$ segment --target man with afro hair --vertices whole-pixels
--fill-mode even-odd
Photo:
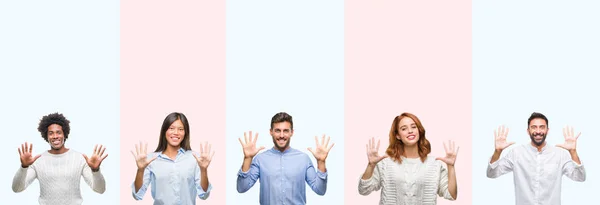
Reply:
[[[70,121],[65,118],[62,114],[57,113],[53,113],[42,117],[39,124],[38,129],[42,137],[50,146],[50,150],[34,156],[32,149],[32,144],[25,142],[18,150],[20,156],[21,166],[14,177],[12,186],[13,192],[20,192],[24,190],[32,183],[34,179],[38,179],[40,186],[40,192],[39,203],[43,205],[47,204],[78,205],[82,203],[82,199],[80,189],[81,176],[87,184],[96,192],[102,194],[105,190],[105,181],[100,169],[100,165],[107,156],[104,152],[106,147],[100,145],[96,145],[91,156],[85,155],[65,147],[65,142],[68,138],[70,131]]]

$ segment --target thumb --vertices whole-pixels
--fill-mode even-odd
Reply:
[[[88,161],[88,159],[87,155],[83,154],[81,155],[86,159],[84,160]]]
[[[314,154],[313,150],[311,150],[313,149],[309,147],[308,149],[307,147],[307,150]]]
[[[436,160],[441,160],[442,162],[444,158],[438,157],[436,157]]]
[[[510,146],[516,143],[514,142],[510,142],[509,141],[508,146]]]
[[[33,158],[33,161],[36,161],[40,156],[41,158],[41,154],[39,154]]]
[[[158,156],[155,156],[155,157],[151,159],[148,163],[150,163],[156,159],[157,159]]]
[[[266,147],[262,146],[257,150],[260,151],[264,149]]]

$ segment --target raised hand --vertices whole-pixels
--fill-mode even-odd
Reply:
[[[380,145],[380,140],[378,140],[376,145],[375,147],[375,142],[373,137],[366,146],[367,150],[367,154],[369,162],[369,165],[374,166],[379,162],[385,158],[389,156],[386,155],[380,156],[378,152]]]
[[[258,133],[256,133],[254,138],[252,138],[252,131],[248,131],[248,136],[246,132],[244,132],[244,142],[242,142],[241,138],[238,138],[239,141],[242,146],[245,159],[246,158],[251,158],[255,156],[260,150],[264,149],[264,146],[261,146],[261,147],[257,149],[256,146],[256,142],[258,137]],[[248,137],[249,135],[249,139]]]
[[[90,157],[84,154],[82,154],[86,161],[89,167],[93,170],[98,170],[102,162],[108,155],[109,154],[104,154],[104,152],[106,148],[102,145],[99,146],[95,144],[92,156]]]
[[[500,151],[502,151],[503,150],[509,146],[513,145],[516,142],[507,142],[506,140],[509,130],[510,129],[503,127],[505,126],[501,126],[496,130],[494,131],[495,141],[495,150]]]
[[[155,158],[149,159],[147,157],[147,142],[144,147],[140,141],[139,148],[137,144],[135,145],[136,149],[136,152],[131,151],[132,155],[133,155],[137,165],[138,169],[138,170],[142,170],[146,168],[151,162],[155,160],[158,156],[154,157]]]
[[[206,142],[205,141],[204,148],[201,144],[200,149],[200,156],[194,155],[200,168],[204,170],[207,169],[210,163],[211,162],[215,152],[213,150],[211,153],[211,145]]]
[[[577,134],[577,136],[574,135],[574,130],[572,127],[566,126],[568,127],[563,128],[563,133],[565,140],[566,141],[562,144],[557,145],[555,146],[560,147],[569,151],[575,151],[576,149],[577,140],[581,134],[581,132]]]
[[[321,139],[321,141],[319,144],[318,138],[319,137],[315,136],[316,148],[314,151],[312,148],[307,148],[313,155],[317,161],[319,161],[324,162],[326,159],[328,155],[328,153],[334,145],[334,143],[331,144],[331,146],[327,146],[329,145],[330,138],[328,135],[327,140],[326,142],[325,139],[325,135],[323,135]]]
[[[447,147],[446,143],[443,143],[446,154],[446,156],[442,158],[441,157],[437,157],[436,160],[440,160],[447,164],[449,166],[454,166],[459,148],[460,147],[455,147],[455,145],[454,141],[449,140],[448,142],[448,146]]]
[[[21,148],[18,148],[18,150],[20,157],[21,165],[23,168],[27,168],[28,167],[36,161],[41,155],[37,155],[34,157],[32,153],[32,144],[30,143],[25,142],[25,143],[21,145]]]

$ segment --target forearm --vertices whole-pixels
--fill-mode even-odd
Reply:
[[[493,155],[492,156],[491,161],[490,159],[490,164],[494,163],[495,162],[500,159],[500,158],[502,151],[503,150],[495,150]]]
[[[104,193],[106,189],[105,180],[101,172],[99,170],[95,172],[92,172],[92,189],[98,193],[102,194],[103,193]]]
[[[327,171],[326,166],[326,165],[325,161],[317,161],[317,166],[318,170],[319,170],[324,173]]]
[[[135,192],[138,192],[141,187],[142,187],[143,183],[143,181],[144,169],[138,169],[136,173],[136,175],[134,183],[135,188]]]
[[[448,190],[453,199],[456,199],[457,197],[457,182],[456,178],[455,167],[452,165],[448,165]]]
[[[368,165],[364,173],[363,174],[361,179],[366,180],[371,178],[373,174],[374,170],[376,166],[377,165],[373,165],[369,164]]]
[[[252,157],[245,157],[243,161],[242,168],[242,172],[247,172],[250,168],[252,161]]]
[[[20,192],[24,190],[27,186],[27,182],[26,178],[27,176],[28,168],[23,168],[21,167],[14,176],[12,186],[12,190],[15,192]]]
[[[570,155],[572,160],[578,164],[579,165],[581,165],[581,162],[579,158],[576,150],[569,150]]]
[[[201,176],[201,186],[204,191],[206,191],[208,190],[209,182],[207,171],[207,169],[205,168],[201,168],[200,172]]]

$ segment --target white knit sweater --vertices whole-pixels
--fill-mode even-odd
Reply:
[[[81,154],[73,150],[69,150],[62,154],[51,154],[47,152],[42,153],[41,157],[36,160],[32,165],[27,168],[19,168],[13,179],[12,188],[14,192],[20,192],[24,190],[37,178],[40,185],[40,192],[39,203],[42,205],[81,205],[82,199],[80,189],[80,180],[82,175],[87,184],[97,193],[103,193],[105,190],[105,181],[103,175],[99,172],[92,172],[90,168]]]
[[[382,189],[380,201],[379,205],[435,205],[437,202],[437,195],[450,200],[454,200],[448,190],[448,172],[442,161],[438,161],[431,157],[427,157],[424,163],[418,158],[414,159],[408,158],[402,158],[402,163],[398,163],[388,158],[384,159],[378,163],[371,178],[366,180],[360,179],[358,187],[360,195],[367,195],[374,191]]]

